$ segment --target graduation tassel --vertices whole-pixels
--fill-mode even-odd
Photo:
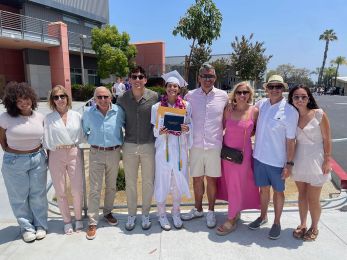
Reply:
[[[182,168],[181,150],[180,141],[180,136],[178,136],[178,145],[179,153],[179,157],[178,166],[180,172]]]

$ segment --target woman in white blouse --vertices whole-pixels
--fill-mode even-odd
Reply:
[[[73,233],[72,221],[70,212],[65,184],[66,176],[69,175],[71,186],[71,192],[73,199],[73,205],[75,217],[75,228],[76,232],[80,231],[83,227],[82,216],[82,202],[83,190],[82,177],[81,152],[78,146],[82,139],[81,116],[78,112],[71,110],[71,98],[67,93],[63,86],[57,85],[52,90],[49,97],[49,105],[53,112],[47,115],[44,120],[44,146],[47,150],[49,155],[48,165],[57,197],[58,205],[64,221],[64,232],[68,235]]]

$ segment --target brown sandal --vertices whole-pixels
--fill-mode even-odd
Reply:
[[[305,227],[298,226],[293,232],[293,237],[297,239],[303,239],[304,236],[307,230],[307,228]]]
[[[305,234],[303,237],[304,242],[305,241],[312,242],[310,241],[315,241],[316,237],[317,238],[319,231],[317,230],[313,230],[313,228],[310,228]]]
[[[236,222],[232,223],[229,222],[231,221],[226,221],[223,225],[219,226],[216,231],[216,234],[220,236],[224,236],[232,232],[236,229],[237,225],[237,223]]]

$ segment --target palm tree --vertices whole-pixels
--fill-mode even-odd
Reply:
[[[335,78],[334,83],[334,87],[336,87],[337,78],[338,74],[339,66],[342,65],[347,65],[347,60],[346,58],[342,56],[338,56],[337,58],[336,56],[336,59],[331,61],[332,64],[336,64],[337,65],[336,70]]]
[[[327,56],[327,54],[329,46],[329,42],[332,41],[336,40],[338,39],[333,29],[329,29],[324,31],[323,34],[320,35],[319,40],[324,40],[326,44],[325,43],[325,48],[324,53],[322,66],[320,72],[318,79],[318,85],[320,85],[322,80],[323,76],[324,69]]]

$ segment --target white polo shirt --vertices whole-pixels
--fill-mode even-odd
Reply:
[[[259,116],[257,121],[255,143],[253,157],[259,161],[265,164],[277,167],[284,167],[287,161],[286,144],[286,139],[295,139],[296,135],[296,127],[297,129],[299,115],[296,109],[287,102],[285,98],[271,106],[270,99],[266,98],[257,102],[256,106],[259,110]]]

